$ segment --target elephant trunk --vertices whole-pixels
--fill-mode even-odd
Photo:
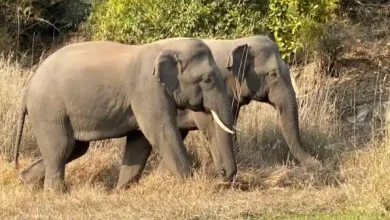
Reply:
[[[275,103],[275,105],[278,110],[280,117],[280,122],[283,135],[293,156],[303,164],[312,163],[317,163],[318,161],[312,157],[306,152],[302,148],[302,144],[300,136],[297,102],[293,88],[290,86],[285,86],[290,89],[281,94],[285,95],[280,99],[281,103]]]
[[[213,101],[210,110],[212,114],[214,121],[215,132],[219,148],[220,155],[223,163],[225,178],[224,180],[227,181],[231,180],[237,173],[237,168],[233,145],[233,138],[232,134],[234,133],[231,128],[233,127],[233,118],[228,99],[226,97],[217,99],[219,101]],[[217,94],[221,94],[219,92],[215,91]],[[216,97],[224,97],[217,95]]]
[[[229,181],[236,175],[237,171],[237,167],[236,162],[233,145],[232,135],[227,133],[217,125],[217,123],[215,120],[216,135],[220,148],[220,153],[223,163],[225,177],[224,179],[225,181]]]

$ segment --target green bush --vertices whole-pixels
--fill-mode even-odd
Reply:
[[[284,57],[288,56],[292,52],[296,52],[296,50],[302,48],[307,42],[304,36],[310,35],[312,39],[316,39],[320,37],[321,31],[317,30],[332,17],[334,11],[337,7],[337,0],[270,0],[269,5],[269,12],[267,18],[267,27],[273,34],[274,39],[277,43]]]
[[[214,1],[209,0],[108,0],[96,3],[88,20],[88,26],[93,40],[109,40],[132,44],[140,44],[170,37],[192,37],[230,39],[257,34],[268,34],[272,36],[281,49],[284,58],[288,57],[291,53],[302,47],[304,42],[301,41],[302,30],[309,31],[319,24],[324,23],[330,18],[337,6],[337,0],[265,0],[261,1],[251,0],[242,1],[238,0],[218,0]]]
[[[89,19],[89,23],[91,28],[93,39],[98,40],[104,39],[137,44],[149,42],[164,38],[173,37],[208,37],[229,38],[257,32],[261,32],[265,30],[265,24],[262,20],[261,13],[261,7],[249,1],[245,1],[242,3],[235,3],[239,1],[229,1],[219,0],[215,1],[195,0],[186,0],[182,1],[172,0],[111,0],[96,4]]]

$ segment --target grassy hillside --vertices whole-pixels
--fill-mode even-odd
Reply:
[[[52,219],[84,219],[88,218],[101,219],[139,219],[267,219],[271,218],[306,219],[332,219],[336,216],[342,219],[358,218],[367,219],[383,219],[389,216],[386,210],[390,204],[389,186],[390,176],[390,147],[386,138],[376,136],[362,144],[347,135],[349,129],[360,125],[350,125],[341,114],[343,99],[356,100],[354,97],[342,96],[342,80],[348,80],[348,74],[338,79],[320,76],[315,62],[301,67],[292,67],[292,74],[298,78],[301,128],[305,147],[320,158],[326,166],[324,170],[315,172],[306,170],[289,159],[288,151],[278,127],[276,113],[269,105],[252,103],[244,108],[240,115],[238,126],[242,132],[238,134],[238,153],[239,173],[236,183],[232,186],[210,179],[201,172],[197,173],[194,178],[183,184],[178,183],[171,175],[155,171],[157,155],[153,155],[141,183],[120,194],[112,191],[117,178],[123,140],[95,142],[89,153],[67,167],[66,181],[69,191],[63,195],[44,194],[41,189],[23,186],[16,178],[16,172],[8,159],[12,152],[11,143],[17,108],[24,83],[31,71],[0,58],[0,119],[0,147],[1,151],[0,168],[0,218],[5,219]],[[30,163],[39,155],[30,127],[26,125],[22,146],[22,168]],[[198,132],[193,132],[185,142],[191,149],[197,149],[199,154],[207,152],[206,142]],[[385,97],[387,82],[373,73],[374,78],[379,78],[373,86],[382,88],[374,97]]]
[[[349,10],[350,16],[354,21],[346,27],[348,47],[333,63],[334,78],[324,74],[324,55],[312,61],[291,67],[292,76],[297,80],[300,124],[305,149],[318,157],[325,165],[323,170],[307,170],[292,159],[278,126],[278,118],[274,109],[268,105],[254,102],[242,109],[237,125],[241,131],[237,136],[237,156],[239,171],[235,184],[229,185],[210,178],[201,170],[190,180],[180,183],[169,174],[156,170],[158,155],[153,153],[140,183],[123,192],[113,192],[118,177],[123,139],[94,142],[86,155],[67,166],[66,175],[67,192],[61,195],[45,194],[40,187],[25,186],[17,180],[17,173],[12,164],[14,125],[23,88],[29,75],[36,68],[25,68],[4,57],[0,56],[0,219],[285,219],[390,219],[390,197],[390,110],[389,106],[390,84],[390,36],[388,19],[389,6],[384,4],[377,8],[363,0],[365,7],[355,7]],[[40,156],[27,116],[21,148],[21,170]],[[184,143],[201,157],[209,152],[206,141],[199,132],[191,132]],[[343,11],[350,6],[345,3]],[[357,1],[342,1],[353,4]]]

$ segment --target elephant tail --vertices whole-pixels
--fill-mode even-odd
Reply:
[[[23,97],[19,113],[16,130],[15,141],[14,148],[15,146],[14,157],[15,169],[19,169],[19,165],[18,161],[20,145],[22,136],[25,119],[25,118],[27,114],[27,109],[25,100],[26,94],[26,90],[23,95]]]

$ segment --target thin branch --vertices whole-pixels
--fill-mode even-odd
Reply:
[[[33,20],[35,20],[43,22],[49,24],[51,26],[60,33],[61,33],[59,29],[53,24],[50,22],[41,18],[33,18]]]

